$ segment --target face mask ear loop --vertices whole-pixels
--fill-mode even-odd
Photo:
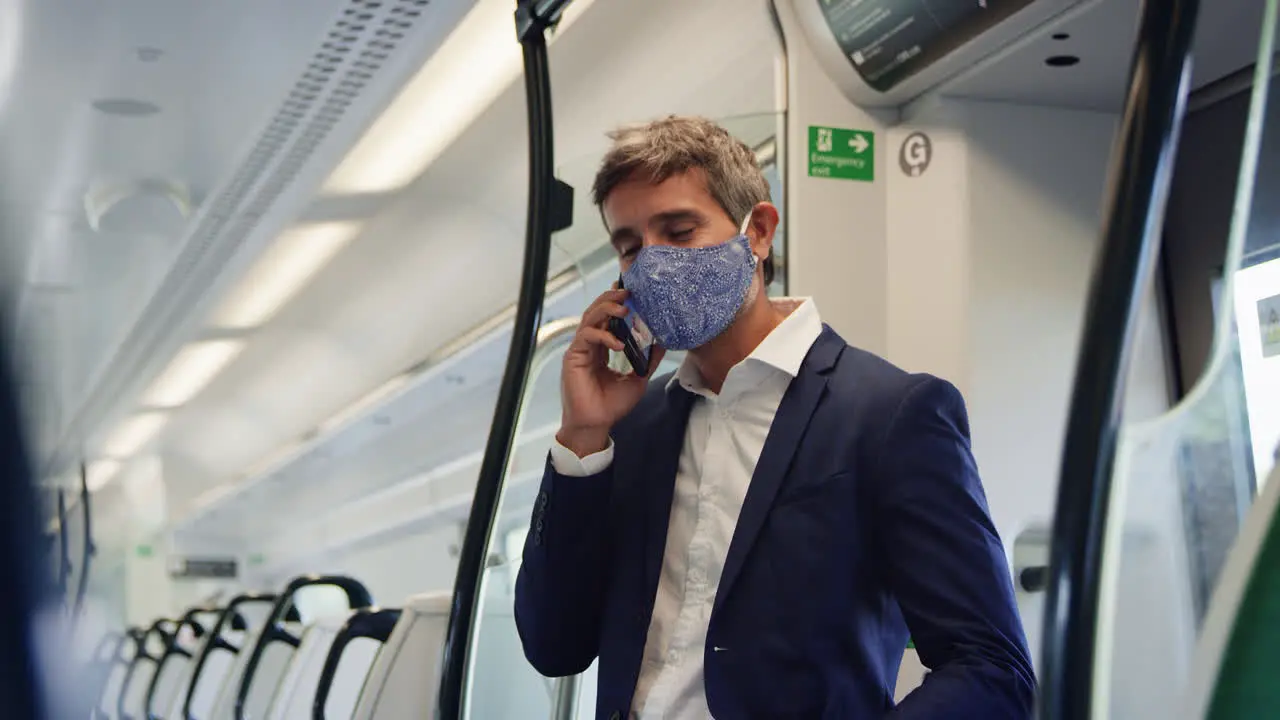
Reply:
[[[747,232],[754,215],[754,209],[744,218],[740,227],[739,235],[747,238],[749,247],[750,245],[751,239]],[[753,270],[760,260],[752,250],[752,260]]]

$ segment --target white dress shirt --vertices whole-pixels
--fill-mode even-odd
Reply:
[[[746,359],[731,368],[718,395],[706,388],[696,367],[686,358],[671,380],[695,395],[678,464],[664,559],[632,707],[634,717],[643,719],[700,720],[710,717],[703,679],[704,650],[708,625],[725,559],[752,476],[780,402],[823,326],[811,299],[775,299],[775,306],[788,315]],[[583,477],[604,471],[612,461],[613,446],[581,459],[557,442],[551,447],[551,462],[561,475]]]

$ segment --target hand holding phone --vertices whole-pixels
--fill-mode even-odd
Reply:
[[[602,293],[584,312],[577,333],[563,357],[561,380],[562,420],[557,440],[580,457],[606,449],[613,425],[633,409],[646,392],[649,372],[661,362],[665,350],[654,342],[642,322],[628,321],[629,316],[637,316],[624,289],[616,288]],[[609,366],[609,350],[625,354],[636,372],[620,374]]]
[[[637,376],[645,377],[649,374],[652,351],[654,340],[651,332],[637,312],[632,300],[628,297],[622,304],[628,310],[623,318],[609,317],[609,331],[623,343],[623,353]],[[618,277],[618,289],[624,289],[622,277]]]

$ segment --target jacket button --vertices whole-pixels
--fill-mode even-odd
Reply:
[[[610,716],[610,720],[621,720],[621,713],[615,710]]]
[[[549,501],[549,497],[546,491],[543,491],[539,494],[537,503],[540,509],[545,509]]]

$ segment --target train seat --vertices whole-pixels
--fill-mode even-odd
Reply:
[[[441,655],[449,617],[452,594],[448,592],[436,592],[411,597],[406,601],[398,620],[370,670],[351,720],[407,720],[432,717],[436,698]]]

